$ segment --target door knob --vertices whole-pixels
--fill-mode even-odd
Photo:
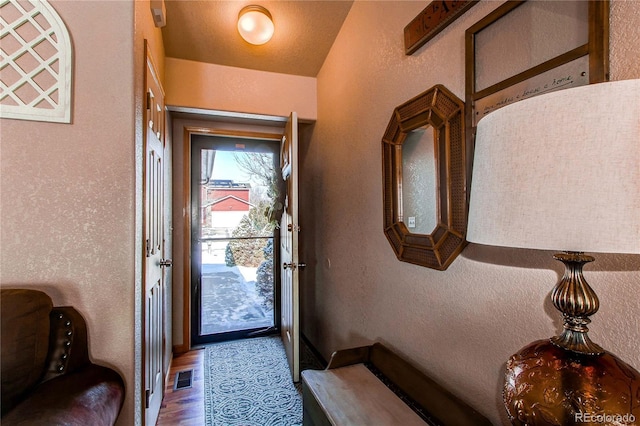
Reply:
[[[301,269],[305,267],[306,267],[306,263],[301,263],[297,264],[293,263],[283,263],[283,269],[287,269],[296,270],[294,269],[299,268]]]
[[[160,266],[163,267],[171,267],[172,265],[172,259],[161,259],[159,263]]]

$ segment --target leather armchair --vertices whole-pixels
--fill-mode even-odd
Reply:
[[[1,305],[1,347],[2,425],[114,425],[122,407],[125,390],[121,376],[113,369],[95,364],[89,359],[86,324],[79,312],[71,307],[53,307],[50,297],[41,291],[24,289],[2,289],[0,297]]]

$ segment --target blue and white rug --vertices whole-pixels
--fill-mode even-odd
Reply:
[[[256,426],[285,426],[302,424],[302,397],[292,382],[283,345],[279,336],[270,336],[207,345],[205,356],[205,418],[207,426],[225,426],[229,425]]]

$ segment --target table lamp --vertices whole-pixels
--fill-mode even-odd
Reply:
[[[566,265],[564,275],[554,287],[551,296],[554,306],[562,313],[564,325],[560,335],[531,343],[512,356],[507,363],[503,393],[504,403],[512,423],[517,425],[640,424],[640,373],[592,341],[588,335],[589,317],[599,309],[599,299],[583,277],[583,265],[595,259],[584,252],[609,253],[640,253],[640,80],[624,80],[576,87],[544,94],[505,106],[483,117],[477,124],[467,239],[471,242],[488,245],[562,251],[553,257]],[[640,312],[628,312],[628,318]]]

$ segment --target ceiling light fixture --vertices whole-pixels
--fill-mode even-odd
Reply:
[[[238,21],[238,31],[244,40],[251,44],[257,45],[261,45],[269,41],[273,35],[275,29],[271,15],[267,9],[261,6],[255,5],[250,5],[245,7],[239,12]]]

